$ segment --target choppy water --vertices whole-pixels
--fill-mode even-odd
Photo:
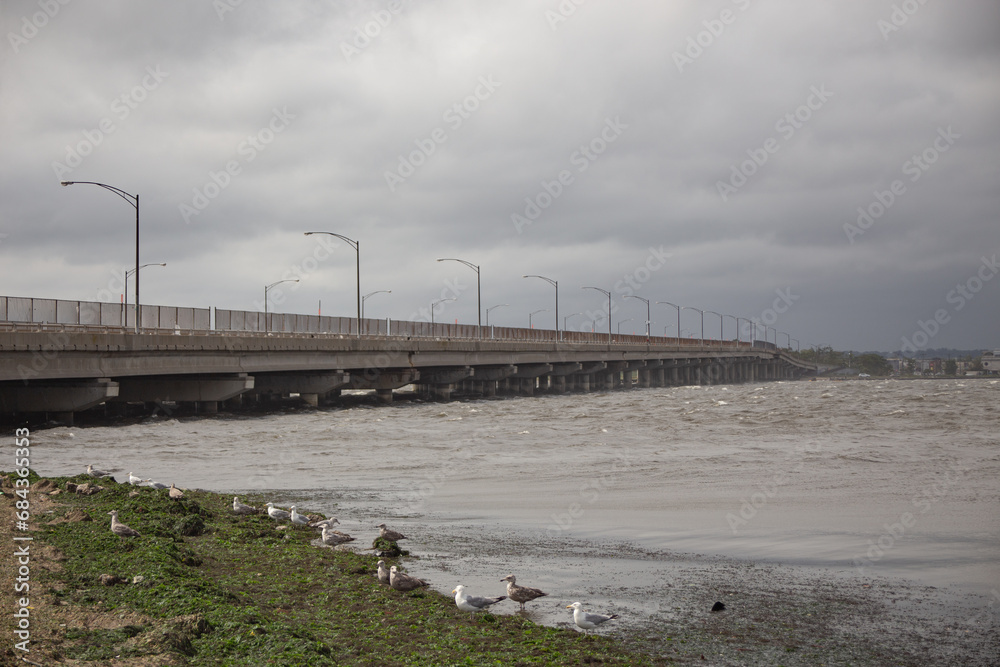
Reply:
[[[223,491],[268,490],[277,502],[297,498],[309,508],[337,514],[346,529],[366,545],[383,520],[411,536],[409,548],[423,559],[409,568],[423,576],[428,570],[444,592],[460,581],[492,595],[503,591],[495,580],[515,569],[528,585],[563,589],[579,595],[602,596],[599,584],[612,568],[619,583],[636,572],[622,559],[612,566],[596,552],[610,545],[650,554],[682,552],[730,556],[856,576],[888,576],[1000,598],[1000,381],[973,378],[965,381],[819,381],[676,388],[445,403],[413,402],[255,416],[184,419],[158,418],[127,426],[53,429],[35,432],[32,464],[41,474],[76,474],[88,463],[126,475],[128,471],[176,485]],[[641,607],[651,601],[640,597],[617,602]]]

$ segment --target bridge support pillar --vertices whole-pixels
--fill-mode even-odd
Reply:
[[[530,396],[534,395],[535,387],[535,378],[520,378],[520,388],[519,393],[524,396]]]
[[[566,376],[557,376],[552,379],[552,390],[556,393],[566,393],[567,387],[567,380]]]
[[[381,388],[376,390],[377,402],[384,404],[391,404],[393,400],[393,390],[390,388]]]
[[[201,401],[197,403],[197,411],[202,414],[218,414],[218,401]]]
[[[432,391],[435,396],[443,400],[450,400],[454,385],[448,384],[444,384],[440,385],[433,385]]]
[[[303,393],[299,395],[301,399],[306,405],[313,407],[318,407],[319,401],[319,393]]]
[[[578,382],[578,388],[580,391],[587,392],[591,391],[592,379],[593,379],[592,375],[588,374],[584,374],[579,377]]]

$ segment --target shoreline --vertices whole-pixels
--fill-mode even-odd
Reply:
[[[684,664],[705,658],[718,665],[773,664],[798,665],[850,663],[864,665],[941,663],[987,665],[1000,654],[997,614],[961,617],[962,606],[938,589],[886,578],[861,579],[802,572],[788,566],[693,554],[657,553],[624,544],[523,542],[514,535],[458,529],[436,534],[438,541],[459,541],[484,571],[501,570],[519,558],[528,563],[544,552],[555,554],[557,580],[544,581],[541,576],[548,562],[523,577],[551,594],[544,607],[533,602],[523,616],[512,606],[489,617],[456,613],[449,597],[427,594],[417,601],[447,615],[434,623],[470,625],[479,633],[500,625],[504,632],[545,632],[561,657],[532,655],[540,644],[525,644],[527,664],[578,664],[585,656],[570,659],[563,644],[585,646],[590,658],[600,658],[606,664]],[[268,518],[238,521],[224,512],[228,497],[205,491],[186,492],[206,513],[207,536],[183,538],[162,528],[177,509],[158,492],[146,488],[129,501],[130,486],[107,482],[105,491],[88,497],[63,494],[37,497],[54,518],[78,510],[94,520],[46,526],[51,520],[36,516],[37,545],[76,544],[71,533],[82,530],[94,541],[107,545],[110,561],[137,571],[142,569],[143,539],[157,542],[161,549],[170,545],[201,564],[179,567],[178,580],[161,582],[167,591],[198,570],[212,570],[201,586],[220,587],[220,593],[232,595],[230,573],[212,568],[211,562],[248,547],[222,539],[232,531],[262,549],[263,559],[295,550],[297,577],[316,576],[311,569],[330,569],[329,559],[346,562],[339,575],[368,591],[352,604],[368,604],[372,595],[383,595],[372,575],[374,556],[345,553],[328,554],[300,543],[313,535],[282,535]],[[149,606],[133,608],[125,591],[133,585],[104,587],[76,576],[73,553],[63,553],[47,576],[45,594],[63,617],[62,602],[90,618],[107,617],[131,622],[120,626],[145,628],[135,638],[151,633],[158,621],[138,618],[149,613]],[[597,601],[593,586],[610,577],[610,587],[647,597],[657,607],[644,617],[628,612],[593,639],[576,636],[566,611],[559,626],[537,625],[532,617],[588,595]],[[173,662],[154,664],[202,664],[203,652],[227,632],[211,614],[202,614],[213,630],[187,638],[193,654],[166,649]],[[432,558],[402,559],[412,573],[429,578],[450,590],[458,556]],[[108,538],[104,507],[130,503],[129,523],[147,536],[126,544]],[[589,553],[609,560],[617,573],[591,573],[581,582],[572,565]],[[318,607],[293,604],[288,600],[257,616],[300,616],[315,622]],[[333,664],[372,664],[362,654]],[[281,580],[261,572],[260,585],[277,585]],[[725,602],[727,611],[715,613],[709,611],[715,601]],[[132,637],[122,637],[122,645],[137,653]],[[58,486],[85,477],[53,478]],[[436,664],[435,652],[425,653],[426,664]],[[383,612],[395,597],[378,601]],[[134,654],[135,661],[112,664],[147,664]],[[663,602],[656,599],[657,591],[669,593]],[[4,507],[12,506],[5,488]],[[397,664],[384,656],[379,664]],[[597,608],[611,614],[625,610]],[[527,642],[519,634],[514,646]],[[69,631],[62,629],[64,646]],[[320,589],[335,585],[330,579]]]

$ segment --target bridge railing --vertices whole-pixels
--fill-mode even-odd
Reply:
[[[222,309],[143,305],[141,309],[141,330],[149,333],[245,335],[278,334],[289,336],[313,336],[317,335],[356,336],[358,331],[357,318],[283,313],[268,313]],[[134,307],[110,303],[0,296],[0,329],[117,331],[128,332],[134,328]],[[608,343],[608,333],[491,326],[481,328],[474,325],[365,318],[361,320],[360,327],[362,336],[394,336],[447,339],[476,339],[523,342],[559,342],[588,345]],[[749,342],[707,340],[626,334],[611,334],[611,342],[617,345],[644,345],[649,344],[691,347],[752,347]],[[759,349],[776,350],[774,343],[754,341],[752,346]]]

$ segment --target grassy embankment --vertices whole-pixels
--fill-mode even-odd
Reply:
[[[170,500],[166,492],[100,480],[104,490],[90,497],[64,492],[53,496],[32,492],[32,651],[27,657],[40,665],[77,659],[102,664],[161,665],[536,665],[589,664],[622,665],[656,664],[646,656],[626,654],[610,637],[584,636],[571,630],[540,626],[514,615],[471,614],[457,610],[452,599],[430,590],[403,594],[379,584],[374,575],[377,557],[312,546],[316,531],[305,528],[278,529],[267,515],[237,516],[231,512],[231,497],[188,490],[181,501]],[[109,510],[118,508],[121,520],[142,534],[136,538],[120,538],[110,532]],[[115,585],[100,584],[100,575],[117,575],[128,582]],[[52,479],[59,486],[96,480],[80,477]],[[14,501],[7,486],[2,503],[10,513]],[[0,661],[11,662],[22,656],[9,649]]]

